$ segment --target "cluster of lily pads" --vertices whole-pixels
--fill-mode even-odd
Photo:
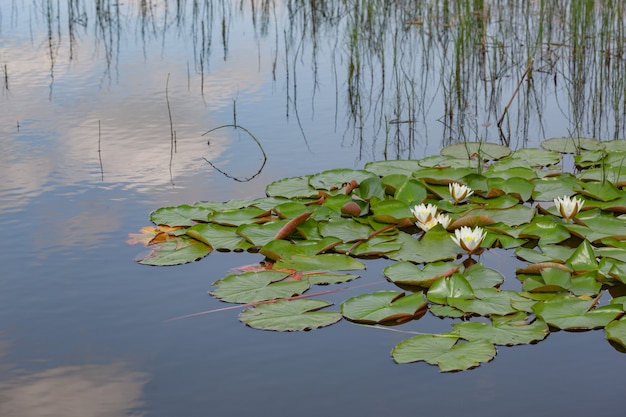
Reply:
[[[501,145],[485,143],[460,143],[442,149],[441,154],[418,160],[377,161],[366,164],[363,169],[338,169],[280,180],[268,185],[264,199],[206,202],[156,209],[149,218],[157,226],[144,229],[139,237],[154,251],[139,262],[148,265],[173,265],[200,260],[214,250],[256,252],[263,256],[258,265],[242,268],[214,282],[211,295],[223,301],[245,306],[238,319],[256,329],[283,331],[309,330],[330,325],[344,319],[361,325],[396,326],[417,320],[428,313],[438,317],[457,319],[451,330],[440,334],[419,334],[403,341],[392,349],[392,358],[399,363],[424,361],[448,372],[470,369],[495,358],[496,346],[538,343],[552,331],[604,329],[608,341],[619,351],[626,351],[626,193],[623,188],[626,180],[626,140],[600,141],[589,139],[557,138],[542,142],[542,149],[521,149],[513,151]],[[330,286],[358,279],[369,258],[396,260],[382,271],[390,288],[350,297],[332,312],[331,303],[318,298]],[[492,247],[506,250],[523,265],[509,278],[482,263],[481,254]],[[505,280],[518,280],[514,290],[500,288]],[[567,153],[571,167],[566,170],[563,160]]]

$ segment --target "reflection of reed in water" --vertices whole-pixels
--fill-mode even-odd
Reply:
[[[562,119],[563,135],[595,137],[605,139],[626,136],[625,115],[626,65],[624,61],[624,3],[617,0],[586,1],[582,0],[500,1],[475,0],[411,2],[377,0],[337,1],[251,0],[243,3],[224,0],[143,0],[124,4],[111,0],[96,0],[94,24],[90,22],[90,6],[83,0],[69,0],[67,16],[71,54],[77,29],[93,24],[98,44],[104,48],[109,80],[119,57],[121,39],[135,31],[144,44],[175,32],[183,41],[190,37],[194,53],[190,70],[201,76],[199,86],[188,85],[204,94],[204,78],[218,38],[223,59],[229,59],[229,43],[235,17],[247,16],[257,39],[272,45],[271,79],[285,77],[286,113],[300,119],[297,94],[302,85],[302,70],[310,77],[313,98],[322,87],[318,77],[329,76],[334,80],[337,111],[336,124],[340,126],[342,114],[347,115],[344,137],[359,148],[361,156],[393,158],[420,156],[434,135],[445,144],[466,140],[498,141],[517,148],[549,136],[554,119]],[[54,1],[46,0],[52,80],[64,20]]]

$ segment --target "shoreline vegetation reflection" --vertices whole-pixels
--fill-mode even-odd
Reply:
[[[206,96],[204,77],[211,73],[211,56],[229,60],[229,45],[234,35],[234,21],[250,19],[260,54],[271,54],[270,66],[249,69],[268,73],[273,83],[284,90],[285,117],[296,117],[306,144],[308,133],[299,122],[304,110],[315,109],[316,94],[322,89],[335,89],[335,128],[349,144],[359,147],[359,159],[394,159],[422,157],[427,144],[437,138],[439,146],[465,141],[497,142],[513,148],[536,145],[545,138],[549,125],[558,119],[565,128],[561,136],[615,139],[625,136],[626,66],[624,59],[624,12],[626,5],[614,0],[595,1],[564,0],[531,2],[513,1],[403,2],[376,0],[348,2],[251,1],[247,2],[182,0],[129,2],[69,0],[63,4],[50,0],[35,2],[12,2],[11,8],[2,10],[2,28],[13,25],[21,14],[47,23],[46,39],[32,39],[48,50],[50,95],[52,101],[61,57],[71,63],[88,54],[80,40],[94,36],[94,53],[106,62],[102,83],[116,83],[120,56],[128,39],[137,38],[145,49],[160,41],[162,53],[167,54],[170,35],[193,44],[193,56],[187,57],[188,89]],[[3,70],[2,91],[10,92],[12,79],[20,77],[10,60],[0,63]],[[312,72],[311,91],[302,92],[298,79],[303,71]],[[298,99],[306,93],[312,104]]]

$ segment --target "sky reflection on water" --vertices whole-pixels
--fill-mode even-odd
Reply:
[[[480,57],[472,47],[465,51],[453,49],[463,15],[460,10],[451,15],[459,25],[447,25],[443,11],[396,2],[368,21],[366,11],[346,2],[114,1],[0,0],[0,222],[4,237],[0,260],[0,334],[8,346],[0,345],[0,416],[22,417],[50,415],[129,416],[282,415],[381,415],[548,416],[563,412],[570,416],[621,416],[622,355],[609,346],[602,332],[556,333],[538,345],[499,349],[497,360],[469,372],[441,376],[433,366],[393,364],[388,351],[407,335],[340,323],[322,331],[293,334],[254,331],[237,322],[235,311],[164,323],[171,318],[224,306],[206,294],[211,284],[237,266],[260,261],[259,255],[214,253],[201,262],[172,268],[149,268],[132,261],[142,249],[124,244],[128,234],[147,224],[150,211],[165,205],[261,197],[270,181],[340,167],[358,168],[370,160],[418,157],[437,153],[442,144],[464,139],[502,140],[494,124],[513,94],[528,61],[528,46],[512,48],[528,34],[514,31],[525,19],[510,17],[523,8],[492,5],[487,26],[489,53]],[[534,82],[525,84],[510,106],[511,146],[537,145],[543,137],[606,134],[606,138],[624,134],[624,123],[612,126],[613,115],[623,116],[623,107],[607,105],[595,116],[572,107],[577,102],[591,103],[597,92],[590,81],[581,93],[563,82],[572,77],[571,59],[545,41],[539,43]],[[258,147],[241,130],[224,129],[203,137],[208,129],[236,122],[257,136],[269,158],[261,174],[248,182],[234,182],[209,167],[204,157],[235,177],[250,177],[263,162]],[[370,262],[362,280],[382,283],[383,261]],[[415,331],[437,331],[450,323],[430,317],[415,323]],[[466,53],[462,72],[454,73],[454,53]],[[623,55],[609,59],[612,75],[623,68]],[[593,53],[584,62],[590,72],[600,69]],[[528,5],[532,31],[539,12]],[[460,75],[466,89],[454,90],[455,75]],[[561,0],[554,11],[567,22]],[[486,24],[472,12],[474,28]],[[557,27],[551,36],[554,41],[565,28]],[[498,78],[479,78],[483,70]]]

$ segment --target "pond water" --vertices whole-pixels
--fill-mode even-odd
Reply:
[[[341,167],[358,168],[370,160],[423,157],[437,153],[443,145],[462,140],[487,140],[515,147],[536,147],[545,137],[580,136],[608,139],[625,137],[624,5],[608,1],[605,9],[575,1],[535,2],[432,2],[326,1],[130,0],[121,4],[110,0],[0,0],[0,223],[3,233],[0,282],[0,416],[131,416],[340,415],[588,416],[623,416],[624,356],[606,342],[604,332],[556,333],[535,346],[500,347],[494,361],[467,372],[444,374],[427,364],[395,365],[389,350],[408,335],[342,323],[314,332],[282,333],[255,331],[237,322],[238,309],[168,322],[179,316],[225,306],[206,292],[232,268],[262,260],[258,254],[213,253],[200,262],[174,267],[147,267],[134,262],[144,249],[126,243],[128,235],[149,224],[149,213],[156,208],[202,200],[221,201],[262,197],[266,185],[278,179]],[[508,253],[485,253],[485,261],[512,278],[516,266]],[[384,260],[368,261],[362,280],[382,289]],[[414,331],[437,331],[450,322],[427,317],[415,323]],[[257,141],[233,124],[246,128]],[[204,136],[206,130],[226,126]]]

